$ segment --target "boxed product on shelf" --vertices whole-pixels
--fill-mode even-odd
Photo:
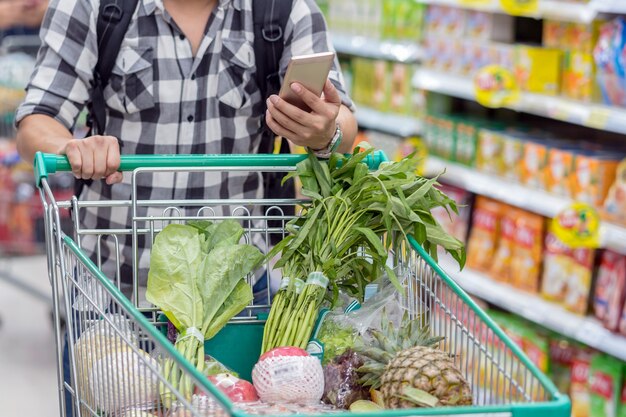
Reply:
[[[523,156],[521,162],[521,180],[522,184],[532,187],[539,188],[543,188],[545,181],[545,174],[548,163],[549,144],[545,141],[525,140],[524,145]]]
[[[571,175],[574,170],[574,155],[571,149],[562,147],[555,146],[548,149],[548,159],[545,171],[545,189],[549,192],[558,195],[571,198],[572,194],[571,179]]]
[[[397,40],[412,40],[417,41],[421,38],[422,29],[426,6],[417,2],[413,2],[390,0],[385,0],[382,2],[383,8],[383,38]]]
[[[591,417],[611,417],[616,416],[619,404],[621,400],[622,384],[622,373],[623,364],[620,360],[604,354],[598,353],[592,357],[590,367],[590,413]]]
[[[564,305],[568,310],[581,315],[586,314],[589,306],[589,296],[591,291],[595,250],[588,248],[574,248],[572,251],[570,267],[564,300]]]
[[[562,52],[557,49],[551,49],[538,46],[522,45],[518,45],[515,49],[515,64],[514,75],[521,90],[539,94],[552,95],[556,95],[560,92],[561,64]]]
[[[571,248],[557,238],[551,231],[546,234],[541,294],[542,296],[551,301],[560,302],[564,299],[568,282],[570,265],[572,259],[571,254]]]
[[[509,132],[502,132],[501,139],[502,169],[501,173],[504,178],[517,182],[521,182],[522,173],[521,172],[521,163],[524,156],[524,142],[521,137],[517,134]]]
[[[593,52],[595,62],[597,70],[597,81],[602,93],[603,101],[608,104],[622,107],[626,106],[626,79],[624,53],[626,46],[626,21],[621,16],[601,26],[598,40]]]
[[[592,53],[573,51],[565,51],[563,57],[563,63],[561,87],[561,92],[563,96],[576,100],[587,102],[594,101],[597,95],[596,92],[595,65]]]
[[[488,129],[482,129],[479,133],[477,154],[476,159],[476,166],[478,170],[488,173],[496,174],[500,175],[503,171],[503,160],[502,156],[503,136],[502,132],[498,130]]]
[[[476,196],[472,218],[472,224],[467,251],[467,267],[483,271],[488,271],[492,261],[497,245],[499,221],[501,205],[497,202],[481,196]]]
[[[619,331],[622,335],[626,336],[626,302],[622,310],[622,313],[620,318]]]
[[[622,389],[620,403],[618,413],[618,417],[626,417],[626,366],[624,366],[623,369],[622,385]]]
[[[586,203],[598,207],[602,206],[615,177],[618,166],[623,156],[612,152],[596,151],[582,151],[576,153],[574,160],[574,175],[571,176],[573,182],[572,187],[572,196],[575,200]]]
[[[600,264],[598,271],[593,300],[593,308],[595,316],[601,321],[606,328],[613,331],[617,330],[626,297],[626,256],[614,252],[610,250],[605,250],[602,254]]]
[[[464,36],[467,16],[467,11],[454,7],[432,5],[427,8],[425,19],[425,31],[430,34],[435,34],[445,36],[451,38],[461,38]]]
[[[533,213],[525,212],[520,212],[516,223],[515,244],[511,261],[511,276],[513,285],[517,288],[534,293],[539,293],[543,250],[543,238],[545,219],[541,216]]]
[[[572,417],[590,417],[590,386],[589,381],[592,353],[585,349],[579,349],[576,354],[572,362],[572,375],[570,391],[569,391],[572,407]]]
[[[572,376],[572,368],[577,351],[577,346],[572,341],[554,333],[550,338],[550,377],[560,392],[565,393],[569,393],[571,388]]]
[[[492,264],[490,270],[490,274],[495,280],[507,283],[512,283],[512,274],[511,265],[515,245],[516,221],[520,211],[510,206],[502,205],[502,209],[499,221],[499,232],[498,245],[494,255]]]
[[[466,15],[465,24],[465,37],[469,39],[480,41],[485,41],[504,42],[508,43],[514,41],[514,17],[506,14],[498,14],[479,11],[468,11]]]
[[[412,113],[413,105],[413,101],[411,80],[413,72],[413,67],[406,64],[393,62],[389,64],[388,70],[390,79],[388,83],[389,87],[386,109],[391,112],[401,114],[408,114]]]
[[[608,194],[603,206],[605,216],[609,218],[609,220],[615,221],[626,225],[626,158],[617,166],[615,178],[609,190]]]

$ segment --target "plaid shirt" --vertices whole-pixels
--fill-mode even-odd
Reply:
[[[261,136],[260,129],[265,106],[254,77],[255,64],[252,0],[220,0],[211,17],[197,54],[193,56],[190,43],[166,11],[161,0],[142,0],[128,29],[109,82],[104,92],[108,108],[106,133],[123,140],[122,154],[248,154],[257,152]],[[96,29],[99,0],[52,0],[42,26],[42,45],[38,58],[38,65],[29,85],[26,100],[17,112],[17,122],[32,113],[50,115],[70,130],[90,97],[90,87],[98,54]],[[227,173],[157,173],[140,175],[137,180],[138,200],[153,200],[259,198],[263,195],[259,172]],[[284,76],[290,58],[295,55],[333,50],[322,15],[314,0],[294,0],[293,7],[284,35],[285,48],[280,61],[280,76]],[[131,209],[127,207],[100,207],[80,210],[81,227],[89,229],[126,229],[131,227]],[[109,186],[102,181],[95,181],[81,194],[81,200],[129,200],[131,195],[131,176],[126,174],[123,183]],[[132,276],[133,254],[130,235],[119,239],[119,256],[123,282]],[[102,268],[109,278],[115,277],[115,242],[109,238],[100,243]],[[139,247],[139,286],[145,286],[150,253],[142,238]],[[338,65],[336,61],[330,77],[342,96],[344,104],[353,107],[344,90]],[[80,244],[94,259],[98,242],[96,235],[84,235]],[[163,209],[143,208],[138,214],[142,216],[163,216]],[[224,207],[216,207],[216,215],[229,214]],[[183,210],[183,215],[195,215],[196,210]]]

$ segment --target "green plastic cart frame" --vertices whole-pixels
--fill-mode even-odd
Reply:
[[[172,172],[194,175],[258,175],[263,171],[291,171],[306,155],[171,155],[123,156],[120,170],[130,173],[130,198],[119,201],[56,201],[47,182],[48,175],[71,169],[66,157],[37,153],[35,160],[35,175],[45,212],[47,254],[54,301],[60,409],[61,417],[70,406],[76,416],[136,415],[140,412],[176,416],[247,416],[245,409],[234,404],[175,350],[162,331],[159,311],[141,301],[138,279],[141,273],[136,246],[142,239],[148,243],[166,224],[199,218],[218,220],[232,217],[244,223],[247,241],[264,244],[271,234],[285,235],[284,226],[291,217],[284,215],[282,206],[303,204],[298,200],[267,200],[246,198],[223,200],[179,200],[153,201],[139,199],[138,184]],[[413,239],[395,242],[391,251],[394,262],[410,271],[404,294],[398,296],[398,303],[412,315],[426,314],[433,334],[445,336],[441,347],[454,355],[454,361],[472,385],[475,406],[390,410],[359,414],[365,417],[435,416],[482,415],[524,417],[529,416],[570,417],[570,402],[507,336]],[[206,345],[207,352],[247,377],[258,354],[267,305],[252,305]],[[83,211],[104,208],[130,213],[131,225],[118,229],[82,229],[79,220]],[[169,384],[162,372],[165,366],[172,367],[187,376],[197,394],[184,396]],[[126,288],[120,273],[120,243],[122,239],[132,243],[132,286]],[[73,238],[61,231],[59,211],[71,209],[74,222]],[[378,151],[366,160],[371,170],[387,159]],[[69,379],[63,376],[63,346],[69,354]],[[59,318],[64,308],[68,334],[64,340]],[[104,251],[117,255],[102,261]],[[268,284],[274,272],[266,265]]]

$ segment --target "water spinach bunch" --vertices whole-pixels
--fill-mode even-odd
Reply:
[[[442,246],[462,267],[465,262],[465,249],[461,242],[444,231],[431,212],[438,207],[457,212],[456,203],[437,188],[437,178],[428,179],[415,174],[419,161],[416,156],[410,156],[399,162],[383,163],[375,170],[370,170],[366,163],[374,149],[365,149],[348,156],[334,154],[328,162],[318,160],[313,154],[299,164],[291,176],[297,176],[302,184],[302,194],[311,199],[302,216],[289,223],[287,227],[289,235],[272,250],[269,256],[282,255],[276,267],[282,269],[285,280],[275,298],[266,324],[262,351],[266,351],[278,346],[306,346],[313,328],[319,310],[325,299],[332,307],[341,292],[363,301],[366,286],[386,272],[400,291],[401,286],[394,272],[387,264],[390,249],[400,250],[398,242],[405,242],[410,234],[431,255],[437,260],[437,249]],[[297,283],[305,277],[304,285]]]

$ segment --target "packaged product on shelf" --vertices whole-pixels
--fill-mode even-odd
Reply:
[[[545,173],[548,162],[549,145],[544,141],[528,140],[524,142],[524,149],[521,167],[521,182],[528,186],[538,188],[544,188],[545,182]]]
[[[551,95],[557,95],[560,90],[561,64],[562,52],[556,49],[550,49],[537,46],[517,45],[515,52],[515,67],[514,74],[517,82],[521,90],[540,94]]]
[[[619,329],[618,329],[621,334],[626,336],[626,302],[623,307],[620,319]]]
[[[564,300],[564,304],[567,309],[575,313],[582,315],[586,314],[588,309],[589,298],[591,290],[595,250],[588,248],[573,248],[571,254],[571,260],[567,285]]]
[[[614,417],[617,413],[618,406],[621,400],[622,384],[622,372],[623,364],[620,360],[604,354],[598,353],[593,356],[590,366],[590,415],[593,417]]]
[[[447,116],[442,116],[437,118],[438,130],[437,128],[438,137],[436,141],[437,146],[433,150],[435,154],[449,161],[454,161],[454,157],[456,148],[456,121],[453,117]]]
[[[476,162],[476,166],[478,170],[488,173],[500,175],[503,171],[503,160],[502,155],[503,137],[502,133],[496,130],[488,129],[480,129],[479,135]]]
[[[511,268],[511,262],[515,245],[516,221],[520,211],[508,205],[502,205],[499,223],[499,232],[498,245],[494,255],[492,264],[490,270],[490,274],[492,278],[498,281],[508,283],[512,283]]]
[[[501,136],[502,140],[502,174],[504,178],[517,182],[521,182],[521,164],[524,154],[524,142],[518,135],[511,133],[503,132]]]
[[[541,291],[541,295],[550,301],[561,302],[564,300],[569,279],[570,267],[572,261],[571,248],[558,239],[551,231],[546,234],[542,282]]]
[[[421,36],[421,29],[423,26],[423,22],[426,6],[417,2],[409,2],[403,1],[387,0],[395,5],[393,25],[391,34],[392,39],[403,40],[419,41]]]
[[[493,255],[497,246],[498,231],[501,206],[498,202],[492,200],[478,195],[475,201],[475,205],[472,218],[472,224],[467,251],[467,266],[471,268],[484,271],[488,271],[492,261]]]
[[[620,403],[618,413],[618,417],[626,417],[626,366],[623,367],[622,389]]]
[[[573,51],[565,51],[563,58],[562,80],[561,89],[562,95],[569,98],[586,102],[594,101],[595,95],[595,65],[592,53]]]
[[[554,333],[550,339],[550,377],[561,393],[569,393],[571,388],[572,376],[572,368],[575,356],[578,348],[569,340],[564,338]]]
[[[483,42],[489,41],[498,42],[512,42],[514,38],[514,17],[506,14],[499,14],[477,11],[468,11],[466,15],[465,36],[470,39]]]
[[[565,42],[568,23],[566,22],[548,19],[544,19],[543,24],[543,44],[545,47],[552,48],[565,49]]]
[[[459,120],[456,126],[456,143],[455,156],[454,158],[456,162],[469,166],[475,166],[476,153],[478,141],[478,137],[481,125],[478,123],[467,120]]]
[[[443,31],[443,35],[449,38],[461,38],[464,36],[466,24],[467,15],[467,11],[463,9],[454,7],[444,7],[443,19],[443,23],[441,27]]]
[[[572,191],[574,199],[597,207],[601,207],[613,182],[620,161],[622,157],[613,153],[599,152],[581,152],[576,153],[574,160],[574,175],[571,176],[573,182]]]
[[[515,245],[511,262],[511,268],[512,282],[514,286],[525,291],[536,293],[539,291],[539,286],[543,248],[543,236],[545,220],[542,216],[535,214],[521,211],[518,217],[515,238]]]
[[[619,17],[601,26],[598,40],[593,52],[595,62],[597,69],[596,75],[598,84],[602,94],[603,101],[608,104],[622,107],[626,106],[626,75],[624,69],[626,66],[624,60],[624,50],[626,47],[626,19]]]
[[[547,166],[545,172],[545,187],[548,192],[558,195],[571,198],[572,194],[571,189],[571,182],[570,177],[574,168],[574,155],[571,149],[555,147],[548,149],[548,157]]]
[[[466,190],[461,188],[441,183],[440,190],[457,202],[459,210],[459,214],[448,212],[441,208],[436,208],[432,210],[432,214],[447,232],[463,242],[466,242],[470,215],[472,194]]]
[[[597,276],[593,301],[593,307],[595,316],[601,321],[606,328],[613,331],[617,330],[620,318],[626,297],[626,256],[614,252],[610,250],[605,250],[602,254]]]
[[[616,170],[615,179],[609,190],[608,195],[604,203],[604,213],[610,220],[625,224],[626,224],[626,159],[620,162]]]
[[[412,68],[410,65],[399,63],[390,63],[390,79],[389,84],[390,90],[388,96],[388,103],[386,107],[390,112],[401,114],[410,114],[412,106],[411,93],[412,88],[411,84]]]
[[[570,395],[572,406],[572,417],[590,417],[590,387],[589,382],[590,370],[590,366],[592,354],[586,349],[578,349],[578,350],[572,362],[572,373]]]

